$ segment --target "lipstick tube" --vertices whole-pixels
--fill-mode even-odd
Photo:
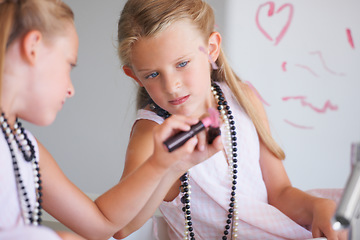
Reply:
[[[171,152],[182,146],[184,143],[197,134],[201,131],[205,129],[205,126],[202,121],[200,121],[196,124],[191,126],[190,130],[188,131],[182,131],[166,140],[164,143],[167,148],[168,148],[169,152]]]

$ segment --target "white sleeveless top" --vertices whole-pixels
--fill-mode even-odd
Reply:
[[[229,88],[225,83],[219,83],[220,86],[233,113],[236,126],[238,149],[238,167],[236,197],[238,204],[238,239],[308,239],[312,236],[310,232],[296,223],[276,208],[268,204],[267,199],[267,191],[262,176],[259,160],[259,139],[255,128],[252,122],[242,108],[237,102]],[[222,150],[207,160],[189,170],[190,175],[191,195],[191,215],[196,240],[209,240],[222,239],[225,228],[228,212],[230,200],[231,184],[227,161]],[[182,212],[181,193],[172,202],[163,202],[159,208],[168,224],[170,239],[175,240],[182,239],[184,234],[184,213]],[[151,111],[139,110],[137,119],[146,119],[155,121],[160,125],[164,120]]]
[[[17,190],[17,185],[14,173],[11,154],[7,143],[1,130],[0,131],[0,239],[43,239],[56,240],[60,239],[54,232],[44,227],[35,227],[25,226]],[[32,209],[34,208],[36,199],[34,182],[33,177],[32,164],[24,160],[22,152],[14,150],[18,163],[20,173],[29,198]],[[28,137],[34,146],[35,151],[36,161],[39,161],[39,152],[37,143],[33,135],[29,131],[25,131]]]

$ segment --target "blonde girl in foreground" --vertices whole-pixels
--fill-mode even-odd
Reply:
[[[220,139],[211,146],[194,138],[181,148],[172,153],[167,152],[162,142],[176,131],[189,129],[190,125],[196,123],[196,119],[180,116],[170,119],[164,125],[154,129],[154,143],[153,154],[135,171],[93,202],[72,183],[67,178],[44,146],[36,140],[32,134],[21,127],[20,118],[37,125],[44,126],[51,124],[67,98],[74,96],[74,90],[70,77],[70,71],[77,64],[78,39],[73,20],[73,11],[60,0],[0,0],[0,153],[0,239],[8,240],[17,239],[51,240],[56,239],[107,239],[127,224],[143,207],[164,176],[173,176],[174,181],[189,168],[201,161],[191,158],[191,154],[202,155],[202,161],[222,147]],[[40,225],[42,208],[80,236],[67,232],[56,233]]]
[[[192,168],[174,183],[166,177],[161,180],[156,190],[141,212],[127,227],[122,229],[115,237],[122,238],[139,228],[154,212],[158,205],[169,227],[170,238],[174,240],[183,239],[211,240],[220,239],[306,239],[314,237],[325,237],[332,240],[339,239],[340,234],[332,229],[330,220],[335,210],[335,203],[330,200],[311,196],[293,187],[290,182],[281,160],[285,158],[284,153],[272,138],[266,114],[261,103],[252,90],[237,77],[229,65],[221,48],[221,36],[214,28],[215,24],[213,10],[204,0],[128,0],[122,11],[118,25],[119,55],[123,65],[124,72],[138,83],[138,115],[129,144],[123,179],[133,173],[154,151],[154,142],[150,133],[170,115],[179,115],[199,118],[211,107],[218,109],[222,117],[222,139],[224,148],[206,161]],[[143,152],[134,151],[141,147]]]

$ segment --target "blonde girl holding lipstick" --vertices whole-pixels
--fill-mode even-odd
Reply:
[[[158,205],[168,225],[170,239],[308,239],[314,237],[325,237],[329,239],[339,239],[340,235],[332,229],[330,220],[335,210],[335,203],[330,200],[311,196],[292,186],[281,161],[286,156],[272,137],[264,108],[254,92],[238,78],[229,65],[221,48],[221,34],[214,29],[215,23],[213,11],[204,0],[128,0],[123,9],[118,24],[118,50],[124,72],[138,83],[138,117],[134,125],[128,148],[123,179],[140,167],[153,151],[154,143],[150,132],[172,114],[199,118],[211,107],[218,109],[222,119],[222,139],[224,148],[206,161],[192,168],[174,183],[165,176],[160,182],[152,196],[142,210],[133,221],[114,236],[118,238],[123,238],[140,227],[154,212]]]

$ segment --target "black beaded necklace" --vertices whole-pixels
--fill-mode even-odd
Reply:
[[[35,225],[40,225],[42,220],[41,215],[42,190],[38,163],[36,160],[34,147],[32,144],[20,122],[17,119],[14,125],[14,130],[12,130],[7,121],[3,112],[2,111],[0,118],[0,126],[10,151],[17,187],[20,203],[20,207],[22,210],[23,217],[26,224]],[[21,151],[25,161],[31,163],[33,171],[34,177],[34,183],[37,190],[36,194],[37,196],[37,200],[34,207],[31,207],[30,200],[23,181],[20,171],[14,148],[14,145]]]
[[[236,130],[234,118],[221,89],[220,86],[213,82],[211,90],[212,90],[215,97],[218,102],[218,109],[222,118],[224,123],[226,124],[229,131],[228,140],[230,149],[226,153],[228,161],[232,184],[230,196],[230,202],[224,233],[222,240],[227,240],[229,236],[232,239],[236,239],[237,235],[237,222],[234,223],[234,219],[237,219],[236,195],[237,173],[238,173],[237,168],[237,143]],[[182,196],[181,201],[183,205],[182,211],[184,212],[185,220],[185,228],[184,239],[196,240],[191,215],[190,199],[191,191],[191,187],[189,183],[190,174],[187,172],[180,177],[181,185],[180,190],[181,188]],[[169,117],[171,114],[154,103],[153,101],[150,105],[152,110],[165,119]]]

